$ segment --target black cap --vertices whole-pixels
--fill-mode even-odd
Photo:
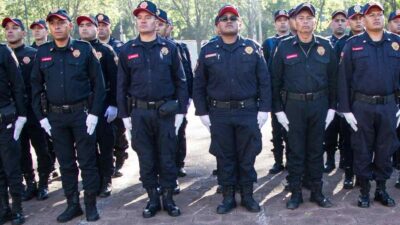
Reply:
[[[12,18],[6,17],[8,18],[4,18],[2,22],[3,29],[4,28],[5,28],[7,24],[7,23],[11,22],[16,25],[20,27],[22,29],[20,30],[25,30],[25,28],[21,20],[17,18]]]
[[[168,17],[167,12],[161,9],[158,9],[157,17],[160,18],[158,19],[165,23],[168,23]]]
[[[400,10],[396,10],[396,11],[390,13],[389,18],[388,16],[388,20],[389,22],[397,18],[400,18]]]
[[[157,16],[157,6],[153,3],[150,1],[144,1],[140,2],[136,9],[133,11],[133,15],[136,16],[140,13],[140,12],[145,11],[155,16]]]
[[[85,21],[85,20],[90,22],[96,26],[97,28],[98,26],[98,22],[96,18],[92,16],[86,16],[85,15],[77,17],[76,21],[78,26],[84,21]]]
[[[291,8],[288,12],[289,18],[293,18],[295,14],[295,8]]]
[[[46,18],[46,21],[49,21],[52,17],[56,17],[62,20],[66,20],[71,21],[71,19],[68,14],[66,10],[62,9],[53,9],[53,10],[49,12]]]
[[[348,18],[349,19],[351,19],[353,16],[358,15],[363,15],[363,9],[361,5],[357,4],[355,5],[350,7],[347,12]]]
[[[289,15],[287,11],[285,10],[277,10],[274,14],[274,20],[276,21],[278,18],[283,17],[289,18]]]
[[[347,12],[344,10],[336,10],[331,14],[331,18],[333,19],[338,15],[342,15],[347,18]]]
[[[104,23],[108,25],[111,24],[110,18],[105,14],[101,13],[100,13],[95,16],[95,17],[98,23]]]
[[[369,9],[376,8],[377,8],[381,10],[382,11],[384,11],[384,9],[382,5],[378,2],[370,2],[366,4],[365,4],[363,8],[363,14],[365,15],[371,10]]]
[[[46,23],[47,22],[43,19],[38,19],[36,20],[30,25],[30,29],[33,29],[36,25],[41,27],[47,30],[48,29]]]
[[[315,8],[311,3],[307,2],[306,3],[302,3],[297,6],[296,6],[294,14],[295,16],[299,14],[301,11],[306,10],[310,11],[313,17],[314,16],[315,18],[315,12],[316,12]]]

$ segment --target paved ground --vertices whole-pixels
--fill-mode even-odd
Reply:
[[[273,162],[271,153],[270,132],[270,126],[263,127],[263,151],[257,158],[256,167],[259,177],[256,187],[255,198],[262,203],[262,211],[256,214],[247,212],[240,206],[230,214],[221,216],[216,214],[215,210],[222,198],[216,191],[216,178],[210,174],[215,167],[215,159],[207,152],[210,141],[208,132],[201,124],[198,118],[190,116],[187,132],[188,146],[187,168],[188,176],[180,180],[182,192],[174,198],[182,211],[182,215],[177,218],[171,218],[164,212],[160,212],[156,217],[144,220],[141,215],[147,197],[138,180],[138,166],[136,154],[129,149],[129,159],[122,171],[125,176],[113,180],[114,191],[111,197],[97,200],[102,220],[89,224],[111,225],[152,224],[156,225],[167,224],[181,224],[212,225],[216,224],[239,225],[269,224],[274,225],[308,225],[312,224],[325,225],[393,225],[400,224],[399,217],[400,207],[387,208],[373,202],[370,209],[359,209],[356,204],[358,189],[348,191],[342,189],[343,172],[339,169],[324,177],[325,183],[324,192],[336,205],[330,209],[322,209],[308,201],[309,195],[308,190],[303,190],[305,202],[299,209],[293,211],[285,209],[285,204],[289,196],[284,190],[282,183],[287,173],[282,173],[274,176],[268,175],[267,170],[271,167]],[[51,192],[49,200],[41,202],[34,200],[24,203],[24,208],[27,219],[26,224],[38,225],[57,224],[55,217],[67,206],[61,189],[60,179],[55,179],[50,186]],[[395,181],[394,176],[388,183],[389,191],[400,204],[400,190],[393,188]],[[88,224],[83,216],[66,224]],[[239,194],[236,201],[240,201]],[[193,116],[193,110],[189,113]]]

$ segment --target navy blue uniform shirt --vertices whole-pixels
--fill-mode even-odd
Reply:
[[[20,66],[22,77],[23,77],[26,91],[27,99],[27,104],[31,105],[32,98],[31,93],[31,81],[30,83],[31,74],[35,57],[37,50],[31,47],[25,46],[24,44],[14,49],[13,50],[17,58],[18,62]]]

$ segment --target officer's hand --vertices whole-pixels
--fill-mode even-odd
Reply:
[[[327,115],[325,122],[326,123],[325,127],[325,131],[326,130],[333,120],[335,116],[335,110],[331,109],[329,109]]]
[[[400,109],[396,114],[397,121],[397,125],[396,128],[399,127],[400,121]]]
[[[40,121],[41,126],[49,136],[51,136],[51,126],[47,118],[45,118],[41,120]]]
[[[343,113],[344,116],[347,122],[356,133],[358,129],[356,125],[357,125],[357,121],[356,118],[355,118],[353,113]]]
[[[178,132],[180,127],[182,123],[184,118],[184,114],[176,114],[175,117],[175,130],[176,128],[175,132],[177,136],[178,134]]]
[[[210,119],[208,115],[202,115],[204,116],[200,116],[200,119],[204,126],[206,126],[206,127],[210,132],[210,128],[211,124]]]
[[[15,127],[13,136],[15,141],[17,141],[18,140],[24,125],[26,123],[27,119],[26,117],[18,117],[15,123]]]
[[[288,133],[289,129],[289,121],[286,115],[282,110],[281,112],[279,112],[275,113],[276,116],[278,121],[284,128]]]
[[[94,115],[90,114],[87,117],[86,122],[87,128],[87,132],[90,136],[91,135],[94,133],[98,120],[98,117]]]
[[[104,115],[104,117],[107,117],[107,122],[110,123],[114,120],[116,119],[118,112],[118,111],[117,107],[111,106],[109,106],[106,111]]]
[[[267,121],[268,117],[268,113],[266,112],[260,112],[262,111],[258,112],[257,117],[257,122],[259,126],[259,130],[260,129],[264,126]]]

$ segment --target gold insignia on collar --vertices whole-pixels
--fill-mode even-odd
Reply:
[[[163,47],[161,50],[161,54],[163,55],[167,55],[169,52],[168,48],[167,47]]]
[[[251,46],[247,46],[245,49],[245,52],[250,55],[251,54],[255,51],[254,50]]]
[[[146,2],[142,2],[139,7],[145,9],[148,7],[148,3]]]
[[[98,21],[103,21],[104,17],[103,15],[100,15],[97,17]]]
[[[102,52],[96,52],[96,56],[99,61],[102,57]]]
[[[26,55],[23,59],[24,64],[29,64],[31,61],[32,60],[28,57]]]
[[[75,49],[72,53],[75,58],[78,58],[80,55],[81,54],[79,50],[77,49]]]
[[[356,13],[360,13],[361,9],[361,6],[360,5],[356,5],[354,8],[354,10]]]
[[[397,51],[399,50],[399,44],[397,42],[393,42],[392,45],[391,45],[394,50]]]
[[[322,56],[325,54],[325,48],[323,46],[319,46],[317,49],[318,54]]]

